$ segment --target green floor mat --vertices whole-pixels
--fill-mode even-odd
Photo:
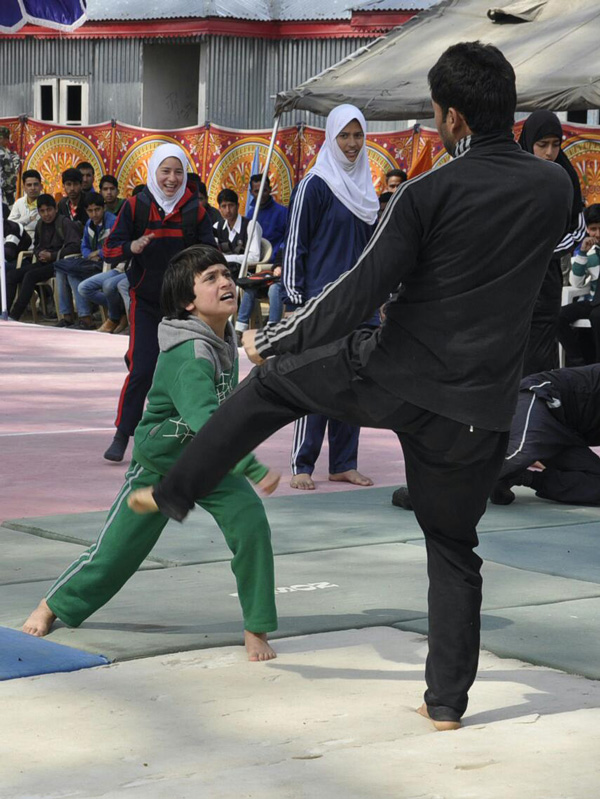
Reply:
[[[242,622],[233,577],[226,562],[138,572],[117,596],[76,631],[59,627],[51,636],[51,640],[114,658],[125,659],[241,642]],[[306,553],[276,557],[277,606],[280,618],[279,636],[329,631],[358,627],[388,625],[425,616],[427,587],[425,553],[421,548],[404,544],[385,544],[372,546],[348,548],[322,553]],[[485,606],[488,610],[513,605],[537,604],[600,596],[598,585],[527,572],[488,562],[485,566]],[[0,587],[0,624],[18,628],[40,598],[46,586],[41,582]]]

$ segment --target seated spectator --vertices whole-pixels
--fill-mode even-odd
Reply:
[[[15,197],[18,175],[20,171],[20,159],[17,153],[10,149],[10,129],[5,126],[0,126],[0,185],[2,186],[3,198],[10,207],[15,201]]]
[[[22,225],[29,234],[33,236],[39,217],[37,205],[37,199],[41,193],[42,189],[41,174],[35,170],[25,170],[22,175],[22,181],[24,192],[24,196],[15,201],[10,213],[9,219]]]
[[[262,235],[272,246],[271,261],[274,265],[273,276],[279,278],[281,274],[282,257],[280,253],[285,236],[288,214],[288,209],[274,200],[271,194],[271,185],[267,176],[257,219],[262,229]],[[278,280],[263,288],[245,286],[235,326],[236,331],[240,333],[248,329],[249,322],[256,303],[261,296],[268,297],[269,303],[269,316],[268,323],[273,324],[280,321],[283,311],[280,283]],[[251,202],[249,216],[253,214],[254,202],[259,192],[262,179],[262,174],[251,175],[250,184]]]
[[[214,225],[221,220],[221,215],[217,209],[209,204],[207,188],[205,183],[201,181],[198,181],[198,193],[201,205],[205,208],[212,225]]]
[[[230,189],[222,189],[217,198],[220,213],[222,218],[213,226],[215,238],[219,246],[230,266],[234,280],[237,276],[242,263],[248,237],[249,219],[239,214],[239,203],[237,193]],[[249,251],[248,265],[255,265],[260,259],[262,231],[261,226],[257,222]]]
[[[267,176],[257,219],[262,229],[262,236],[269,241],[272,247],[272,263],[283,243],[286,230],[288,215],[288,209],[274,200],[271,194],[271,187],[269,178]],[[262,178],[262,174],[251,175],[250,184],[250,191],[252,199],[249,209],[253,212],[255,199],[258,195]]]
[[[104,200],[105,206],[105,210],[115,215],[117,215],[125,199],[118,196],[118,182],[114,176],[110,175],[103,175],[99,183],[100,192]]]
[[[268,298],[269,306],[268,324],[275,324],[280,321],[283,314],[283,302],[281,291],[280,279],[282,272],[283,255],[284,249],[280,247],[275,258],[273,268],[266,273],[264,286],[259,283],[255,286],[243,285],[243,295],[241,300],[235,327],[237,335],[238,346],[241,346],[242,333],[248,329],[251,316],[256,302],[263,298]],[[273,280],[268,282],[267,275],[271,275]]]
[[[54,263],[59,257],[80,252],[81,236],[78,226],[63,216],[58,215],[55,198],[48,194],[43,194],[38,197],[37,203],[40,219],[36,226],[33,245],[33,261],[24,262],[20,268],[9,271],[6,276],[9,317],[14,320],[19,320],[31,300],[37,283],[46,281],[54,276]],[[15,302],[16,291],[20,285],[19,296]]]
[[[20,252],[29,250],[32,242],[31,237],[22,224],[9,220],[9,209],[7,203],[2,203],[2,207],[4,228],[4,244],[5,266],[7,271],[16,268],[17,258]]]
[[[82,174],[77,168],[69,168],[62,173],[62,177],[63,189],[67,196],[61,200],[58,205],[58,214],[77,224],[81,235],[87,220],[87,215],[84,204],[84,195],[82,189]]]
[[[378,221],[380,220],[389,202],[393,196],[393,192],[387,191],[378,196],[379,202]]]
[[[566,368],[530,375],[521,381],[517,409],[512,422],[507,453],[498,481],[491,495],[493,504],[511,504],[516,495],[510,489],[515,485],[532,488],[538,497],[571,504],[600,505],[600,458],[589,448],[600,445],[600,363],[583,367]],[[533,465],[542,471],[529,470]]]
[[[95,192],[94,186],[95,172],[94,168],[90,162],[80,162],[76,168],[81,172],[82,178],[82,191],[84,195],[90,192]]]
[[[600,294],[597,289],[600,270],[600,204],[594,204],[585,209],[584,214],[587,234],[571,262],[570,284],[577,288],[587,286],[590,293],[583,299],[562,307],[559,314],[558,327],[558,338],[565,351],[570,366],[581,366],[586,364],[577,330],[571,327],[572,323],[580,319],[590,319],[595,349],[594,362],[600,362]]]
[[[101,195],[96,193],[87,193],[84,202],[88,220],[85,227],[81,247],[81,258],[62,258],[54,263],[58,290],[59,310],[63,318],[57,323],[57,327],[70,327],[75,324],[72,312],[72,304],[74,300],[79,320],[77,327],[85,330],[95,329],[91,314],[91,306],[86,294],[78,292],[78,287],[83,280],[102,271],[103,265],[103,245],[108,236],[116,218],[113,214],[105,211],[104,201]]]
[[[386,174],[386,188],[387,192],[394,193],[402,183],[407,180],[407,173],[400,169],[391,169]]]

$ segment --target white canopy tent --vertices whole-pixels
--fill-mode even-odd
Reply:
[[[519,0],[515,2],[487,0],[444,0],[437,5],[417,15],[404,25],[293,89],[277,95],[275,115],[297,108],[325,115],[338,104],[348,102],[359,106],[368,120],[394,120],[430,117],[432,112],[427,81],[427,72],[447,47],[457,42],[478,40],[497,46],[514,66],[517,78],[518,110],[531,111],[541,108],[562,111],[600,108],[600,3],[596,0]]]
[[[541,108],[559,111],[600,108],[600,0],[519,0],[494,6],[494,0],[443,0],[439,4],[418,14],[407,23],[293,89],[279,93],[276,98],[274,127],[269,154],[262,170],[266,177],[280,114],[297,108],[325,115],[340,103],[351,103],[359,107],[369,120],[397,120],[429,117],[433,115],[427,79],[429,69],[449,46],[461,41],[479,41],[496,45],[514,66],[517,79],[517,111],[531,111]],[[263,190],[262,184],[250,230],[252,234]],[[246,257],[240,274],[246,274]]]

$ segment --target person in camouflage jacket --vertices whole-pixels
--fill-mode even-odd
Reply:
[[[0,129],[0,183],[4,200],[10,206],[14,204],[17,184],[17,180],[20,168],[20,159],[18,155],[10,149],[10,130],[6,127],[2,126]]]

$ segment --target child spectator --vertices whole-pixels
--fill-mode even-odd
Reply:
[[[34,232],[33,261],[23,263],[20,269],[11,270],[6,274],[7,290],[7,303],[10,319],[18,320],[28,305],[38,283],[46,281],[54,276],[54,264],[58,257],[79,253],[81,245],[81,235],[77,225],[57,213],[56,201],[50,194],[43,194],[38,197],[37,203],[40,219]],[[20,284],[19,298],[15,301],[16,291]]]
[[[127,505],[132,491],[155,485],[187,444],[236,385],[238,377],[237,350],[232,326],[227,319],[236,309],[235,285],[223,256],[212,247],[197,244],[174,257],[164,276],[161,301],[166,315],[159,327],[160,352],[146,410],[137,428],[132,461],[124,482],[97,542],[64,572],[23,626],[24,632],[40,637],[48,633],[56,616],[70,626],[77,626],[113,597],[146,559],[169,520],[155,509],[150,515],[140,516]],[[267,633],[277,628],[274,594],[274,576],[270,532],[263,505],[245,477],[251,479],[267,495],[276,489],[280,475],[261,464],[251,454],[243,458],[210,495],[197,503],[211,514],[220,527],[233,554],[232,565],[244,618],[245,643],[250,661],[268,660],[276,656],[267,642]]]
[[[62,178],[63,188],[67,196],[61,200],[58,205],[58,213],[73,222],[79,224],[81,234],[87,220],[87,216],[83,202],[84,198],[82,187],[83,178],[79,169],[73,168],[69,168],[62,173]]]
[[[402,183],[407,180],[407,176],[406,172],[400,169],[391,169],[386,174],[386,188],[387,192],[394,193]]]
[[[9,211],[7,203],[2,203],[2,207],[4,227],[4,243],[5,265],[7,271],[16,268],[16,263],[18,254],[23,251],[27,251],[31,245],[31,238],[22,225],[9,219]]]
[[[146,397],[150,387],[159,351],[157,333],[160,316],[159,298],[163,277],[170,259],[187,246],[196,243],[215,244],[212,229],[204,209],[200,204],[196,187],[187,183],[186,176],[187,158],[183,150],[173,143],[158,146],[150,158],[147,185],[123,204],[104,250],[105,259],[114,265],[130,260],[128,275],[131,284],[130,335],[127,357],[129,372],[121,393],[115,425],[117,430],[112,443],[104,454],[105,459],[118,462],[122,460],[130,437],[141,418]]]
[[[214,226],[215,238],[236,278],[242,263],[248,237],[249,219],[239,213],[239,201],[237,193],[233,190],[225,188],[218,194],[217,199],[220,214],[222,218]],[[255,265],[260,259],[262,231],[261,225],[257,223],[254,230],[252,241],[249,248],[248,265]]]
[[[84,195],[90,192],[95,192],[94,186],[95,170],[91,163],[87,162],[80,162],[76,168],[81,172],[82,178],[82,191]]]
[[[105,203],[105,209],[116,216],[125,200],[118,196],[118,182],[114,176],[110,175],[103,175],[99,185],[100,191]]]
[[[82,257],[61,259],[54,264],[58,290],[59,309],[62,319],[57,323],[57,327],[71,327],[75,324],[72,312],[72,303],[75,303],[78,316],[77,328],[87,330],[96,329],[91,314],[91,307],[87,296],[78,292],[78,287],[83,280],[101,271],[103,267],[103,246],[115,221],[115,216],[109,212],[105,212],[104,201],[100,194],[89,192],[84,199],[84,205],[88,219],[85,226],[81,248]]]
[[[558,331],[559,340],[565,351],[571,366],[584,366],[585,362],[577,330],[571,328],[571,324],[580,319],[589,319],[592,327],[595,349],[595,362],[600,362],[600,295],[597,290],[598,279],[600,272],[600,204],[594,204],[585,209],[584,214],[587,235],[572,261],[570,280],[571,285],[578,288],[587,285],[590,291],[586,298],[562,307],[559,314]]]
[[[29,234],[33,236],[37,222],[39,221],[39,215],[37,207],[37,199],[40,195],[42,190],[41,174],[35,170],[25,170],[22,175],[22,181],[24,192],[24,196],[15,201],[10,213],[9,219],[22,225]]]

